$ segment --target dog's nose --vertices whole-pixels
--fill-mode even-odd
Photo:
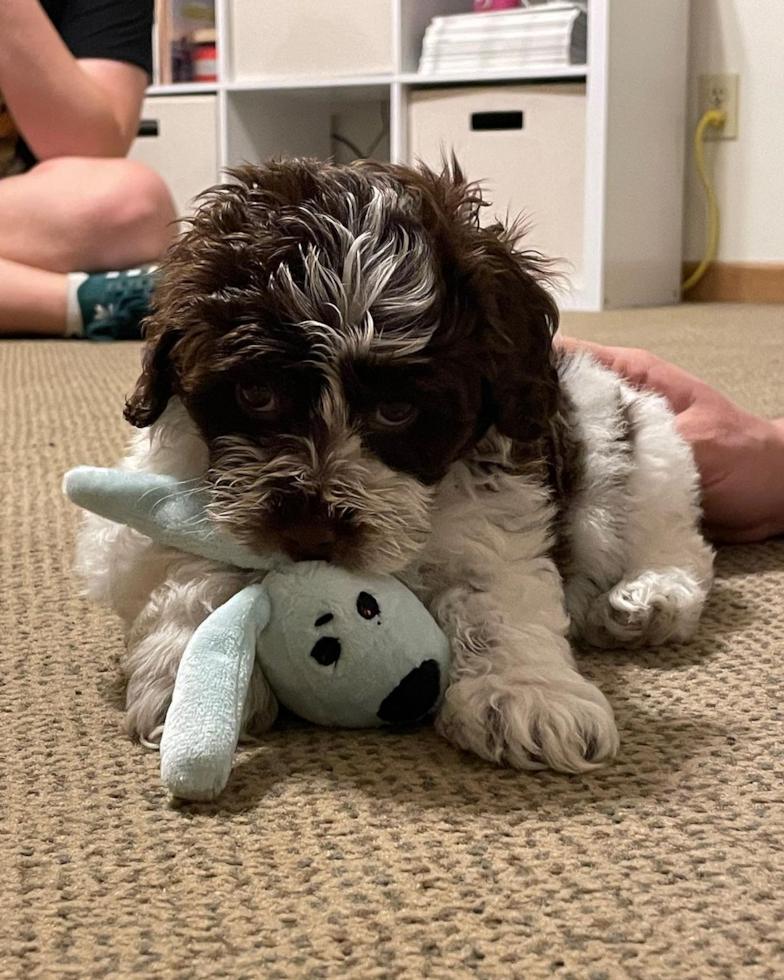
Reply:
[[[330,561],[338,536],[336,527],[333,523],[326,521],[308,522],[304,521],[286,530],[282,536],[285,549],[289,556],[296,561],[321,560]]]

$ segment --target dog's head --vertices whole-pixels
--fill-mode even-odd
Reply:
[[[535,257],[517,250],[513,231],[479,225],[480,196],[454,163],[440,174],[398,166],[364,163],[346,167],[298,160],[233,171],[234,182],[208,191],[190,227],[165,260],[148,329],[143,372],[125,411],[128,421],[141,428],[156,421],[173,395],[180,398],[209,446],[214,516],[255,549],[285,550],[294,559],[327,558],[353,568],[385,573],[401,568],[420,550],[427,536],[433,491],[455,461],[467,455],[491,426],[517,441],[537,440],[555,408],[556,386],[550,347],[558,316]]]

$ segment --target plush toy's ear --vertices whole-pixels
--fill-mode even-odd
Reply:
[[[133,394],[127,399],[124,414],[127,421],[139,428],[147,427],[157,420],[163,412],[173,394],[173,374],[170,356],[173,348],[180,337],[179,331],[172,329],[156,330],[154,324],[148,334],[142,361],[142,373],[138,379]]]
[[[190,800],[212,800],[223,790],[229,778],[240,733],[256,657],[257,638],[271,616],[270,600],[263,585],[255,584],[244,588],[206,618],[192,636],[181,659],[160,745],[162,781],[175,798]],[[271,724],[277,713],[277,701],[260,671],[255,678],[254,703],[248,707],[260,712],[266,723]]]
[[[281,555],[269,552],[258,554],[206,519],[209,496],[197,481],[180,481],[170,476],[142,471],[81,466],[71,470],[64,476],[63,489],[67,497],[75,504],[111,521],[124,524],[166,546],[244,569],[269,569],[287,561]]]

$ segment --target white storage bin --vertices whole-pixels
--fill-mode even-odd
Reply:
[[[195,196],[216,182],[218,178],[216,99],[214,95],[149,96],[144,102],[140,132],[128,156],[144,163],[162,175],[171,190],[179,215],[192,213],[192,201]]]
[[[469,179],[482,181],[486,196],[493,206],[484,210],[483,223],[524,213],[530,228],[523,244],[557,260],[572,286],[582,289],[585,170],[586,97],[584,84],[562,84],[417,90],[411,93],[409,104],[409,158],[439,168],[445,153],[455,152]]]
[[[230,0],[231,39],[231,73],[234,80],[254,78],[292,78],[390,73],[393,69],[391,0]]]

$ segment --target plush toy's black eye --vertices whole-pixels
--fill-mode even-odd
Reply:
[[[341,645],[339,640],[334,637],[323,637],[316,642],[311,651],[311,655],[321,666],[329,666],[337,662],[341,654]]]
[[[315,627],[319,627],[327,624],[333,620],[334,618],[333,614],[330,613],[326,613],[321,616],[315,621]]]
[[[372,619],[379,615],[380,609],[378,603],[374,597],[365,591],[359,593],[357,601],[357,610],[360,616],[368,620]]]

